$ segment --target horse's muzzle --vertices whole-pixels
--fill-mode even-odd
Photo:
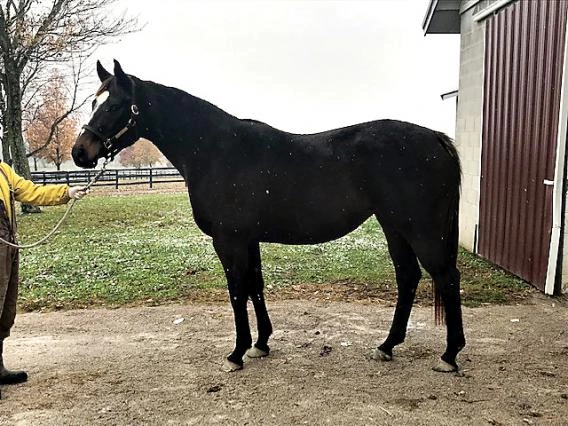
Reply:
[[[96,167],[97,161],[98,159],[95,157],[94,159],[90,158],[88,153],[86,149],[81,145],[76,144],[72,149],[72,157],[76,165],[83,168],[92,168]]]

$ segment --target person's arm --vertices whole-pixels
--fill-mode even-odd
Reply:
[[[33,205],[52,205],[65,204],[72,198],[80,198],[85,194],[82,188],[74,187],[70,187],[65,184],[38,185],[29,180],[25,179],[17,174],[11,169],[11,178],[15,199],[20,202]]]

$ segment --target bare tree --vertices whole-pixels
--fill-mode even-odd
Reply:
[[[42,126],[47,126],[48,130],[42,133],[42,139],[34,139],[34,143],[30,144],[29,137],[27,141],[29,152],[25,155],[29,157],[42,156],[42,151],[46,150],[52,142],[58,130],[58,126],[86,103],[88,97],[78,99],[78,91],[80,84],[84,77],[84,57],[73,58],[63,66],[51,71],[46,78],[36,79],[32,85],[32,89],[23,106],[23,133],[26,134],[29,128],[40,118]],[[65,100],[64,107],[57,110],[57,115],[49,114],[49,122],[46,121],[44,112],[55,100],[42,93],[46,87],[57,87],[58,96]]]
[[[116,15],[110,8],[118,0],[0,0],[0,104],[2,139],[2,152],[5,161],[12,161],[17,172],[27,178],[31,177],[22,130],[24,108],[33,108],[34,92],[38,90],[52,67],[71,63],[75,68],[74,82],[80,81],[82,68],[85,58],[90,56],[95,48],[110,41],[118,36],[138,30],[136,18],[127,17],[124,13]],[[54,125],[50,139],[58,124]],[[73,101],[72,110],[77,107]]]

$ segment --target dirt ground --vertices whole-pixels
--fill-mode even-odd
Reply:
[[[369,359],[370,350],[386,336],[393,309],[369,303],[286,300],[272,302],[269,306],[276,331],[271,342],[272,352],[269,358],[246,361],[244,370],[234,373],[220,372],[221,358],[231,350],[233,335],[232,314],[228,304],[202,303],[149,307],[20,314],[12,336],[6,343],[7,366],[28,368],[30,375],[29,383],[3,388],[0,404],[0,425],[65,425],[212,424],[289,425],[296,424],[371,425],[568,425],[568,303],[539,296],[521,305],[464,309],[468,345],[459,357],[464,376],[437,373],[431,370],[444,346],[445,330],[433,325],[432,308],[414,308],[406,343],[397,348],[393,362],[382,363]]]

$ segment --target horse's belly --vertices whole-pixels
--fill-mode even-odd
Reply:
[[[371,214],[366,211],[364,212],[350,212],[350,214],[336,215],[331,214],[327,216],[302,216],[292,212],[289,217],[283,218],[276,223],[271,221],[265,222],[260,222],[259,236],[261,241],[266,242],[272,242],[286,244],[313,244],[325,242],[339,238],[353,231],[365,221]]]

